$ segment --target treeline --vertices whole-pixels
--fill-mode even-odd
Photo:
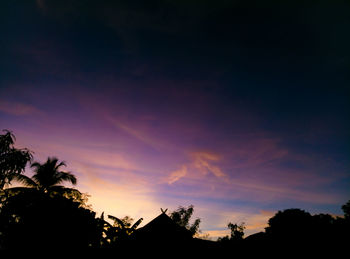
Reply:
[[[312,215],[304,210],[292,208],[277,212],[274,216],[270,218],[264,232],[257,233],[244,238],[244,224],[239,225],[230,223],[227,225],[231,230],[231,236],[227,236],[218,240],[222,247],[228,249],[235,247],[240,247],[244,250],[245,254],[255,254],[259,251],[266,251],[266,256],[271,255],[291,256],[289,255],[304,257],[306,251],[314,256],[331,253],[343,254],[347,251],[350,239],[350,200],[341,207],[345,215],[341,217],[327,214],[320,214]]]
[[[33,153],[27,149],[18,149],[14,147],[15,136],[9,131],[5,130],[4,134],[0,135],[0,249],[29,248],[36,248],[55,249],[63,247],[68,249],[107,248],[119,248],[133,241],[134,234],[143,218],[136,221],[127,216],[121,219],[110,215],[103,215],[97,216],[87,203],[87,196],[76,189],[65,187],[63,183],[68,182],[75,185],[78,181],[72,172],[62,171],[66,164],[55,158],[50,158],[44,163],[33,162]],[[203,241],[195,238],[196,249],[229,252],[236,247],[240,248],[234,253],[251,252],[280,249],[293,250],[303,248],[322,250],[335,249],[343,251],[348,243],[350,230],[350,201],[342,206],[344,217],[336,217],[326,214],[313,215],[300,209],[290,209],[277,212],[268,222],[268,227],[262,232],[244,238],[245,224],[229,223],[228,227],[231,231],[231,235],[219,238],[217,242]],[[182,207],[168,214],[171,219],[179,225],[187,229],[195,237],[199,237],[199,229],[200,219],[195,219],[191,225],[190,222],[194,208],[190,205],[188,208]],[[35,173],[30,177],[23,174],[28,163]],[[21,187],[11,187],[13,181],[20,183]]]

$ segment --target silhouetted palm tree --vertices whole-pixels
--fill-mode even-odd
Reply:
[[[34,170],[35,174],[31,177],[24,175],[17,175],[16,178],[17,181],[32,189],[45,193],[52,195],[57,194],[68,197],[73,198],[81,198],[81,194],[78,190],[71,188],[64,187],[61,183],[65,182],[69,182],[76,186],[77,180],[76,178],[71,172],[61,171],[60,168],[67,165],[63,162],[59,162],[57,158],[54,157],[52,158],[49,157],[45,163],[41,164],[38,162],[34,162],[31,166]],[[14,192],[23,190],[23,187],[18,187],[16,188],[11,188]]]

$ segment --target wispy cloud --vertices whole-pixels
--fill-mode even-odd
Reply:
[[[186,176],[187,174],[187,167],[188,166],[184,165],[179,169],[174,171],[169,175],[168,180],[168,184],[172,184],[179,180],[180,179]]]
[[[322,191],[325,184],[329,184],[333,179],[325,177],[321,177],[318,171],[318,167],[292,168],[288,166],[291,163],[309,163],[308,159],[303,159],[297,154],[283,145],[279,139],[275,138],[270,138],[264,135],[257,135],[243,141],[238,139],[229,151],[220,153],[206,150],[201,150],[185,152],[189,161],[181,164],[178,168],[167,175],[166,182],[174,188],[175,193],[179,187],[185,193],[187,197],[198,198],[211,198],[218,199],[263,202],[278,202],[288,200],[303,203],[323,204],[322,203],[332,204],[336,203],[341,197],[336,192],[331,194]]]
[[[4,100],[0,100],[0,112],[4,112],[4,113],[17,116],[36,115],[40,115],[44,114],[44,112],[33,106],[28,104],[17,102],[9,102]]]
[[[190,155],[193,157],[193,163],[194,167],[198,169],[200,172],[204,174],[211,173],[215,176],[219,178],[226,176],[226,175],[219,167],[212,164],[214,162],[220,161],[220,157],[216,154],[208,152],[194,152]]]
[[[222,171],[220,167],[213,164],[220,161],[220,157],[216,154],[210,152],[204,151],[199,151],[197,152],[190,152],[188,156],[189,160],[190,160],[187,164],[183,164],[179,169],[172,172],[168,175],[167,180],[168,184],[172,184],[178,181],[183,178],[187,177],[192,178],[201,178],[206,176],[209,174],[213,175],[217,178],[223,178],[227,175]]]
[[[121,130],[130,136],[136,139],[142,143],[147,145],[157,150],[158,150],[165,146],[163,145],[157,140],[150,135],[152,134],[147,134],[145,131],[141,130],[141,125],[137,125],[137,127],[134,127],[118,119],[114,118],[111,116],[105,116],[106,120],[109,122],[115,127],[120,130]]]

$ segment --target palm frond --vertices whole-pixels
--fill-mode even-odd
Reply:
[[[33,175],[32,179],[44,188],[49,188],[52,186],[60,184],[65,181],[71,182],[75,186],[77,182],[76,178],[71,172],[59,171],[59,167],[66,166],[65,162],[59,162],[57,158],[55,157],[48,157],[47,161],[46,162],[42,164],[38,162],[34,162],[31,166],[34,170],[35,174]]]
[[[38,187],[38,185],[36,181],[35,181],[31,178],[25,175],[21,174],[17,174],[15,175],[14,176],[14,180],[15,180],[20,183],[28,187],[32,187],[34,188]]]
[[[143,218],[140,218],[137,222],[133,224],[133,226],[131,228],[132,232],[133,231],[140,225],[143,220]]]
[[[77,183],[77,178],[70,172],[64,172],[60,171],[62,172],[58,172],[57,179],[58,177],[57,181],[58,180],[57,182],[59,183],[63,181],[68,181],[72,183],[74,185],[78,184]]]
[[[55,157],[48,157],[47,162],[46,160],[45,165],[47,165],[50,169],[51,170],[57,172],[58,172],[60,167],[65,166],[66,166],[66,163],[63,161],[62,160],[59,164],[59,159]]]
[[[60,163],[55,166],[55,167],[57,171],[60,167],[65,166],[66,166],[66,163],[63,161],[60,162]],[[55,160],[57,161],[56,164],[58,161],[57,157]]]
[[[114,221],[115,225],[119,225],[121,228],[125,228],[125,226],[124,222],[120,219],[114,216],[110,215],[108,215],[108,218]]]

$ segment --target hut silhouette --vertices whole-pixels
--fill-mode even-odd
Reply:
[[[133,233],[132,238],[129,242],[125,243],[122,248],[126,251],[132,251],[133,256],[138,255],[144,257],[157,257],[156,251],[158,253],[163,252],[170,252],[173,257],[186,255],[186,258],[202,256],[206,257],[210,254],[215,255],[217,254],[217,249],[216,242],[194,238],[192,233],[186,228],[178,224],[174,221],[166,214],[166,210],[161,209],[162,213],[148,223],[144,226],[138,229]]]
[[[172,220],[166,213],[167,210],[162,210],[161,208],[162,213],[147,224],[143,227],[137,229],[134,235],[135,240],[140,242],[151,243],[165,243],[170,244],[187,242],[192,240],[192,234],[189,230],[184,227],[179,225]]]

